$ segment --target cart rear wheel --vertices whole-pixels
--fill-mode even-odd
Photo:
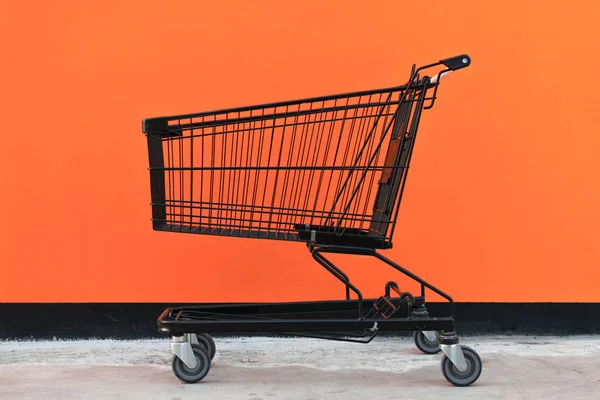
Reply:
[[[435,331],[435,340],[430,340],[426,337],[422,331],[415,331],[413,335],[414,341],[417,348],[426,354],[436,354],[440,352],[441,348],[439,344],[439,332]]]
[[[466,346],[461,346],[467,366],[467,369],[463,372],[459,371],[446,355],[443,356],[441,363],[441,367],[445,378],[451,383],[456,386],[468,386],[477,381],[482,371],[482,362],[478,354],[472,349]]]
[[[196,366],[193,368],[188,368],[178,356],[173,356],[172,363],[172,369],[176,377],[185,383],[195,383],[201,381],[208,373],[210,369],[210,360],[206,350],[203,346],[192,344],[191,346],[196,360]]]
[[[213,339],[210,335],[206,334],[196,334],[198,341],[207,351],[207,353],[211,361],[213,360],[216,353],[216,345]]]

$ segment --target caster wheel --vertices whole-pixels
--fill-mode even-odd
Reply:
[[[482,362],[478,354],[472,349],[466,346],[461,346],[467,366],[467,369],[463,372],[459,371],[446,355],[443,356],[441,366],[444,377],[451,383],[456,386],[468,386],[477,381],[482,371]]]
[[[213,360],[216,353],[216,345],[213,339],[210,335],[206,334],[196,334],[198,341],[202,347],[203,346],[207,351],[207,353],[211,361]]]
[[[176,377],[184,383],[195,383],[201,381],[208,373],[210,369],[210,360],[206,350],[202,346],[193,344],[191,345],[196,361],[196,367],[189,369],[178,356],[173,356],[172,363],[172,369]]]
[[[413,335],[414,341],[417,348],[421,351],[426,354],[436,354],[440,352],[441,348],[439,344],[439,332],[435,331],[435,340],[431,341],[424,335],[422,331],[416,331]]]

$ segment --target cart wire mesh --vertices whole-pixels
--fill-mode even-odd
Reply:
[[[148,142],[154,230],[238,237],[331,243],[349,243],[382,248],[390,247],[401,195],[420,117],[429,90],[435,87],[428,78],[420,79],[414,72],[408,84],[398,87],[195,114],[156,118],[143,120]]]

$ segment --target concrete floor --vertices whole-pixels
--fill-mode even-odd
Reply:
[[[264,400],[277,399],[438,399],[600,399],[600,337],[462,337],[461,343],[475,348],[482,358],[484,365],[482,376],[473,386],[466,388],[453,387],[443,377],[440,367],[441,355],[429,356],[421,354],[414,346],[410,337],[379,338],[367,345],[304,339],[254,338],[217,339],[218,352],[208,376],[201,383],[189,385],[180,383],[171,372],[168,340],[125,341],[19,342],[0,342],[0,400],[33,399],[142,399],[146,400],[227,399]]]

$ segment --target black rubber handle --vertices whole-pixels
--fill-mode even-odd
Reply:
[[[468,55],[464,54],[459,56],[448,58],[440,61],[440,62],[453,71],[469,66],[471,63],[471,59]]]

